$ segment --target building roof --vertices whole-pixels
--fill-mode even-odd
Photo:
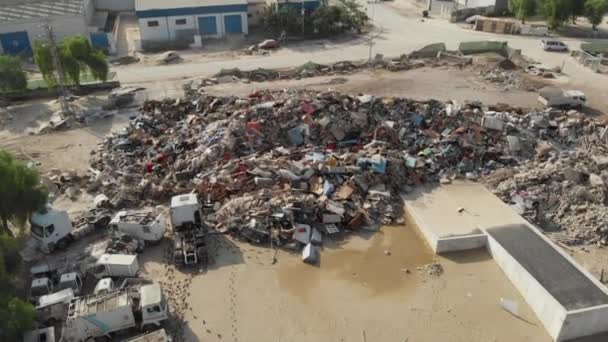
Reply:
[[[164,10],[171,9],[194,8],[212,6],[216,6],[236,4],[247,4],[247,0],[174,0],[170,1],[164,0],[135,0],[135,7],[136,11]]]
[[[78,15],[84,13],[84,0],[0,0],[0,22],[37,18],[66,15]]]

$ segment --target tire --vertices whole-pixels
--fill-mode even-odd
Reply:
[[[147,324],[142,327],[142,332],[147,333],[151,332],[157,329],[157,326],[153,324]]]
[[[66,249],[68,245],[68,241],[67,238],[62,238],[62,239],[58,241],[56,246],[57,246],[58,249],[62,250]]]

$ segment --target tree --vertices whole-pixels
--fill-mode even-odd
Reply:
[[[38,173],[21,162],[17,160],[10,154],[5,151],[0,151],[0,219],[3,231],[10,233],[8,222],[13,221],[19,223],[24,223],[30,214],[41,208],[43,208],[47,201],[48,193],[45,187],[41,184]]]
[[[22,90],[27,87],[27,78],[25,73],[22,68],[21,63],[19,59],[15,57],[6,55],[0,55],[0,91],[11,91]]]
[[[76,85],[80,85],[80,77],[83,73],[90,72],[94,79],[104,81],[107,79],[109,68],[105,55],[100,51],[94,49],[86,38],[82,36],[67,37],[59,43],[57,47],[59,59],[65,76],[72,83]],[[38,41],[34,45],[34,60],[44,78],[51,87],[57,84],[57,71],[53,62],[50,47],[47,42]]]
[[[542,13],[547,23],[551,29],[556,29],[562,26],[564,22],[570,18],[572,14],[572,0],[542,0],[541,7]]]
[[[20,276],[21,262],[19,251],[22,246],[22,240],[0,233],[0,340],[5,341],[19,341],[22,333],[34,327],[35,311],[32,305],[18,298],[17,295],[18,289],[23,289]]]
[[[522,24],[525,24],[525,19],[535,14],[536,12],[536,0],[509,0],[509,9],[517,18],[521,20]]]
[[[262,21],[266,29],[277,32],[284,31],[290,34],[300,34],[302,29],[301,26],[301,16],[295,8],[286,4],[284,5],[273,5],[269,6],[265,9]]]
[[[601,23],[606,12],[608,12],[608,0],[586,0],[585,5],[585,15],[589,21],[592,25],[593,30],[597,30],[597,25]]]
[[[585,14],[585,0],[571,0],[571,15],[572,23],[576,25],[576,18]]]

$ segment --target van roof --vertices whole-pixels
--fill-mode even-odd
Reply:
[[[187,205],[198,205],[198,200],[196,194],[182,194],[184,195],[180,195],[172,197],[171,202],[171,208],[179,207]]]
[[[129,265],[133,264],[134,260],[137,259],[137,255],[115,254],[102,254],[99,258],[97,262],[97,264],[112,264]]]
[[[60,210],[56,210],[51,208],[47,208],[46,211],[40,211],[36,212],[31,215],[31,222],[41,226],[45,227],[51,224],[55,223],[56,217],[67,216],[67,212]]]

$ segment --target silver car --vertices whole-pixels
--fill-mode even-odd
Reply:
[[[559,40],[541,40],[541,44],[543,48],[543,50],[548,51],[568,51],[568,47],[566,44]]]

